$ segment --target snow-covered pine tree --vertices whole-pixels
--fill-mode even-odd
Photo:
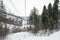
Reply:
[[[37,33],[39,29],[39,21],[38,10],[34,7],[35,8],[31,10],[31,15],[30,13],[29,21],[30,27],[34,26],[34,32]]]

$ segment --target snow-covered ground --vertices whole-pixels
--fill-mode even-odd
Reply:
[[[8,35],[5,40],[60,40],[60,31],[56,32],[52,34],[49,36],[41,36],[33,35],[32,33],[26,32],[22,32],[11,34]]]

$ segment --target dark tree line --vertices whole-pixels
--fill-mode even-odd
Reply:
[[[49,29],[51,32],[54,28],[55,29],[59,28],[57,27],[58,21],[58,6],[59,0],[55,0],[53,5],[53,7],[51,3],[49,3],[48,8],[48,10],[44,4],[43,11],[41,17],[41,21],[40,21],[40,17],[38,13],[38,10],[34,7],[31,11],[30,17],[29,18],[30,30],[32,30],[32,26],[35,33],[36,31],[36,33],[41,29]],[[43,25],[41,26],[40,27],[40,22],[43,22],[41,24]]]
[[[51,30],[59,28],[57,27],[58,25],[57,26],[58,22],[58,4],[59,0],[55,0],[54,5],[53,3],[53,7],[51,3],[48,5],[48,9],[46,9],[46,6],[44,6],[42,15],[42,19],[43,29],[47,29]]]

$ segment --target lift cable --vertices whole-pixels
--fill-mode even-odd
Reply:
[[[17,13],[19,13],[14,4],[11,0],[9,0],[12,5],[15,9]],[[26,19],[26,0],[25,1],[24,5],[25,3],[25,21]],[[25,24],[27,24],[27,20],[26,23]],[[24,26],[25,26],[26,25],[24,25]]]
[[[20,14],[17,9],[14,3],[10,0],[9,0],[11,4],[14,8],[16,11],[16,12]]]

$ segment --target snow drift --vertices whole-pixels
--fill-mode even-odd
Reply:
[[[60,40],[60,31],[56,32],[52,34],[49,36],[37,36],[32,34],[28,32],[21,32],[8,35],[5,40]]]

